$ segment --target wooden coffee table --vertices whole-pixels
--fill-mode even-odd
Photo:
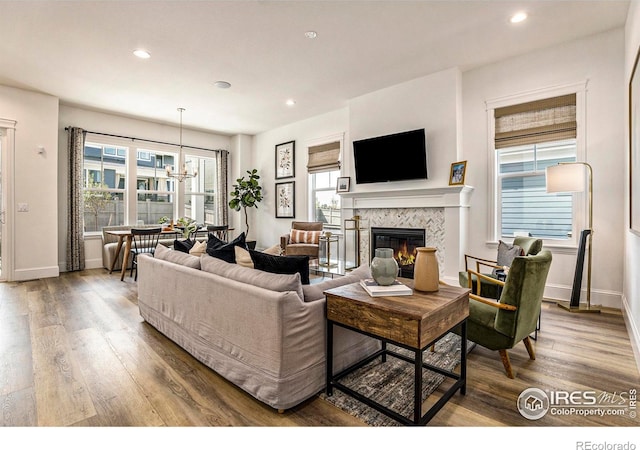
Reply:
[[[327,333],[326,395],[331,396],[334,387],[405,425],[425,425],[458,390],[464,396],[466,389],[466,320],[469,314],[469,289],[442,285],[438,292],[430,293],[415,291],[411,296],[394,296],[372,297],[357,283],[326,290]],[[395,412],[340,383],[340,379],[379,357],[385,362],[387,355],[415,364],[414,412],[412,420]],[[337,374],[333,375],[333,329],[335,325],[355,331],[382,340],[381,350]],[[424,363],[422,356],[424,351],[459,325],[460,326],[461,346],[459,374]],[[422,367],[456,380],[453,384],[423,416],[422,412]],[[414,359],[387,349],[387,342],[414,352]],[[404,283],[413,287],[413,279],[399,279]]]

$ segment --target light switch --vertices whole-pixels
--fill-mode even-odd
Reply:
[[[29,207],[28,203],[18,203],[18,212],[27,212],[29,211]]]

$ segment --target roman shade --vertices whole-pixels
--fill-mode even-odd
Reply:
[[[503,107],[494,109],[495,123],[495,149],[500,149],[510,147],[575,138],[577,133],[576,110],[576,93],[556,97]]]
[[[330,143],[309,147],[308,151],[309,153],[307,168],[309,173],[315,173],[336,170],[340,170],[340,142],[336,141]]]

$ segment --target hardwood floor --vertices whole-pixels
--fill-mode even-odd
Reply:
[[[121,282],[118,275],[96,269],[77,273],[66,273],[56,278],[0,285],[0,425],[14,427],[30,426],[83,427],[105,426],[172,427],[197,426],[340,426],[359,427],[365,424],[318,398],[314,398],[282,414],[257,401],[197,361],[141,319],[138,313],[136,283],[129,278]],[[638,388],[640,379],[622,315],[615,310],[599,314],[571,314],[550,303],[544,303],[542,315],[542,329],[534,345],[538,359],[530,361],[522,344],[510,352],[516,378],[512,380],[506,377],[498,354],[477,346],[469,355],[467,395],[456,394],[429,424],[439,426],[638,426],[638,419],[615,416],[547,415],[539,421],[530,421],[521,416],[516,407],[516,400],[524,389],[531,387],[554,391],[594,391],[598,394],[627,392]]]

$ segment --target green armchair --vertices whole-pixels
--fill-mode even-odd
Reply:
[[[535,255],[516,257],[512,262],[506,281],[502,282],[473,271],[469,269],[469,276],[474,275],[481,279],[500,286],[502,290],[499,300],[482,297],[475,294],[470,294],[469,309],[469,317],[467,321],[467,327],[468,339],[486,348],[499,351],[508,378],[514,378],[513,372],[507,351],[523,340],[531,360],[535,360],[535,353],[529,335],[535,331],[541,308],[541,303],[547,277],[552,259],[552,254],[548,250],[544,250]]]
[[[500,287],[491,280],[486,280],[486,276],[497,280],[495,270],[501,270],[505,265],[509,266],[513,256],[508,254],[512,249],[502,242],[499,243],[498,256],[494,261],[465,254],[465,270],[459,273],[459,283],[461,287],[467,287],[471,288],[473,293],[487,298],[498,299],[500,295]],[[531,237],[526,237],[520,236],[513,239],[513,247],[517,246],[521,254],[525,256],[538,254],[542,249],[543,243],[542,239]],[[476,275],[471,276],[471,286],[469,283],[469,270],[475,273],[480,273],[485,276],[480,278],[480,284]],[[475,262],[475,270],[470,266]]]

